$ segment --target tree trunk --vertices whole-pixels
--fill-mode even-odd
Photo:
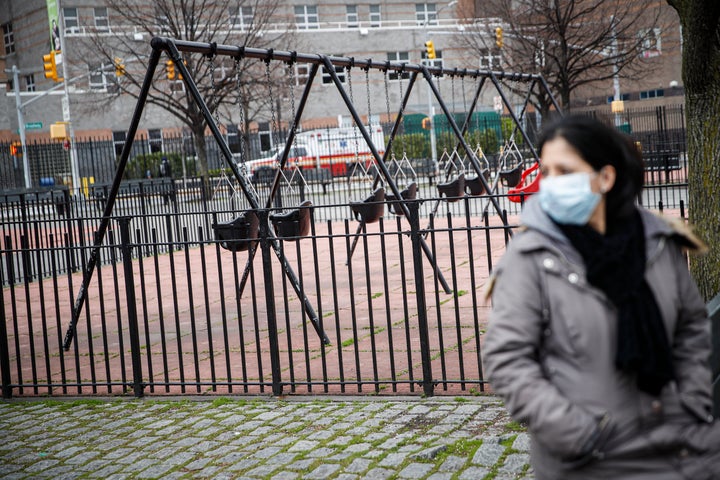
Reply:
[[[211,195],[207,156],[204,122],[197,122],[192,127],[193,139],[197,156],[197,167],[201,180],[201,196],[202,200],[209,200]]]
[[[686,91],[689,199],[689,216],[691,224],[697,233],[710,247],[709,255],[691,258],[691,271],[706,302],[720,292],[720,45],[716,42],[720,35],[720,11],[715,0],[669,0],[669,4],[676,8],[680,16],[683,28],[683,79]]]

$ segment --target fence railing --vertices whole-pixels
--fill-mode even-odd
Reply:
[[[212,225],[231,222],[239,213],[229,202],[190,207],[181,200],[187,192],[178,192],[177,202],[166,205],[160,194],[145,198],[128,197],[118,203],[101,251],[96,272],[69,351],[64,351],[63,342],[99,215],[91,202],[74,203],[67,216],[60,216],[51,203],[15,219],[4,218],[0,256],[3,306],[0,322],[0,367],[4,396],[51,395],[214,393],[281,393],[468,394],[485,389],[481,358],[481,343],[489,307],[482,298],[487,278],[511,235],[499,217],[486,211],[487,197],[466,195],[451,203],[430,195],[432,186],[424,182],[417,200],[409,202],[411,219],[389,213],[387,201],[378,222],[362,225],[351,216],[349,203],[314,202],[308,235],[275,240],[261,227],[257,237],[239,238],[239,244],[256,244],[255,254],[242,247],[230,252],[217,240]],[[499,195],[510,229],[517,225],[518,206]],[[662,208],[673,208],[668,190],[645,196],[644,204],[654,207],[657,196],[663,196]],[[677,211],[669,214],[684,216],[684,199],[677,197]],[[257,211],[261,219],[278,212],[275,208]],[[296,284],[286,272],[283,259],[297,275]],[[419,247],[421,238],[429,246],[429,254]]]

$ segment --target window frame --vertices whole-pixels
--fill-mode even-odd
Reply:
[[[88,64],[88,88],[93,91],[108,91],[110,87],[114,84],[113,79],[111,75],[114,75],[114,64],[107,64],[104,62],[100,62],[98,66],[92,64]]]
[[[390,51],[385,53],[389,62],[393,62],[406,63],[410,63],[410,51]],[[391,81],[408,80],[410,77],[410,72],[408,71],[398,72],[391,69],[388,73],[388,80]]]
[[[358,28],[360,24],[357,4],[350,4],[346,6],[346,26],[349,28]]]
[[[28,92],[35,92],[36,90],[36,84],[34,76],[34,74],[29,74],[24,76],[26,86],[25,90]]]
[[[5,55],[9,55],[15,53],[15,45],[13,25],[12,22],[7,22],[2,24],[3,34],[3,39]]]
[[[436,3],[415,3],[416,10],[415,11],[417,25],[421,26],[438,25],[438,11]]]
[[[502,69],[502,51],[498,48],[480,48],[479,65],[479,69],[492,70],[496,69],[498,70]]]
[[[80,32],[80,21],[79,12],[77,7],[62,7],[63,29],[65,34],[72,34]],[[74,16],[69,14],[74,11]]]
[[[371,28],[378,28],[382,26],[382,21],[381,4],[369,4],[369,22]]]
[[[300,30],[304,30],[319,29],[319,11],[317,5],[294,5],[294,15],[296,27]]]
[[[231,28],[236,28],[242,31],[246,30],[254,23],[254,12],[252,6],[239,5],[230,10],[229,21]]]
[[[93,10],[94,19],[94,23],[96,31],[105,32],[110,32],[110,26],[108,8],[106,7],[94,7]],[[98,15],[99,10],[101,14],[104,9],[104,15]],[[102,24],[104,21],[104,25]]]

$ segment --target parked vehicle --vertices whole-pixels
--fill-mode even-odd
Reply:
[[[330,169],[333,176],[346,176],[354,164],[361,163],[368,169],[374,164],[374,159],[370,148],[358,128],[350,127],[339,127],[314,130],[298,133],[289,152],[286,168],[290,169],[295,168],[307,169],[324,168]],[[246,162],[245,166],[252,175],[261,167],[277,168],[279,164],[285,146],[283,145],[274,149],[270,156]],[[371,125],[368,129],[374,146],[381,156],[384,152],[384,137],[382,127],[378,125]]]

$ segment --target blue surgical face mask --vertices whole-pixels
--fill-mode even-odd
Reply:
[[[571,225],[586,225],[602,197],[599,193],[594,193],[591,188],[591,174],[584,172],[548,177],[544,177],[540,180],[539,199],[541,208],[557,223]]]

